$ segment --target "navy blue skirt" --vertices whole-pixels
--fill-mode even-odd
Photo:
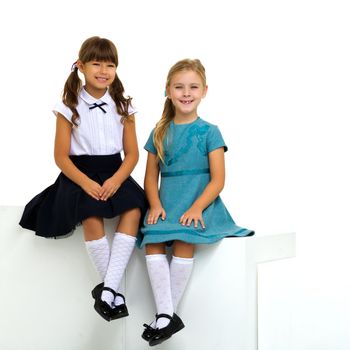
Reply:
[[[54,184],[50,186],[36,196],[26,205],[21,219],[19,224],[24,228],[35,231],[36,235],[48,238],[62,236],[69,234],[85,219],[92,216],[107,218],[112,218],[117,216],[128,210],[135,208],[140,208],[143,217],[147,209],[147,202],[145,194],[142,188],[130,177],[126,179],[116,193],[106,201],[99,201],[94,199],[84,192],[83,189],[72,181],[62,173],[60,173]],[[120,153],[114,155],[92,156],[87,155],[77,156],[70,156],[70,158],[75,165],[90,178],[101,185],[117,171],[122,163]]]

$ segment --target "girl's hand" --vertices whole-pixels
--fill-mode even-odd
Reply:
[[[89,178],[87,178],[82,184],[81,186],[82,188],[88,195],[97,200],[100,200],[100,195],[101,189],[102,187],[96,182]]]
[[[191,222],[194,221],[194,227],[196,228],[198,227],[198,223],[199,221],[203,229],[205,229],[205,226],[204,221],[202,215],[202,210],[198,208],[194,207],[190,207],[180,218],[180,224],[182,224],[184,226],[189,226],[193,223]]]
[[[152,225],[152,224],[156,224],[160,216],[163,221],[164,221],[166,217],[166,214],[164,209],[160,206],[158,207],[151,207],[148,214],[147,219],[147,224]]]
[[[111,177],[104,182],[101,188],[101,190],[99,194],[101,200],[105,201],[109,198],[113,196],[117,191],[119,189],[120,185],[113,177]]]

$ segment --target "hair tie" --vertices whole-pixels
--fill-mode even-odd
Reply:
[[[77,61],[76,61],[72,64],[71,69],[72,73],[74,70],[78,68],[77,65]]]

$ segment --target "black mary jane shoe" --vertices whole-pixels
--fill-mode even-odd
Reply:
[[[127,307],[125,303],[125,296],[119,293],[115,293],[114,295],[115,299],[117,295],[123,299],[123,304],[117,305],[113,304],[114,306],[110,314],[111,318],[111,320],[113,320],[121,318],[126,317],[129,315]],[[107,290],[109,290],[108,288]]]
[[[157,320],[162,317],[167,318],[171,321],[169,323],[166,327],[162,328],[156,328],[152,337],[150,338],[149,343],[150,346],[154,346],[160,344],[185,327],[181,319],[174,313],[172,317],[170,315],[166,314],[160,314],[156,316],[156,320]]]
[[[123,295],[119,293],[117,293],[112,289],[108,287],[104,287],[104,283],[101,283],[95,287],[92,291],[92,296],[95,301],[94,307],[97,313],[108,322],[120,318],[125,317],[129,315],[127,308],[125,304],[125,299]],[[119,296],[124,300],[124,303],[120,305],[116,305],[115,307],[111,307],[106,301],[101,300],[101,295],[104,290],[112,293],[114,297]]]
[[[143,325],[145,328],[141,336],[142,338],[148,342],[153,336],[156,329],[151,326],[152,322],[148,325],[149,324],[143,324]],[[155,317],[157,318],[157,313]]]

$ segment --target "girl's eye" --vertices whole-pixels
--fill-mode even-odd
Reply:
[[[192,86],[192,89],[197,89],[199,87],[197,86]]]
[[[98,66],[101,64],[97,62],[94,62],[93,65]]]

